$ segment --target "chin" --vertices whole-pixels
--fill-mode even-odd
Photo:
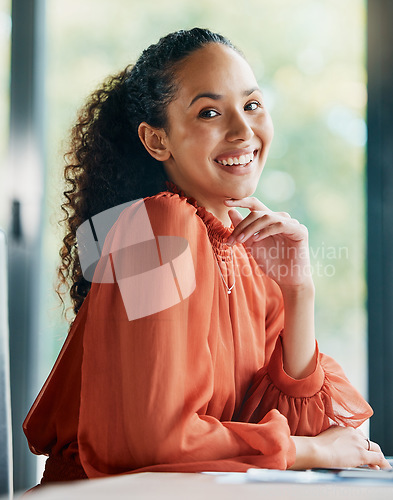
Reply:
[[[239,199],[240,199],[253,196],[255,192],[258,185],[258,183],[250,183],[249,185],[243,186],[237,186],[236,188],[232,189],[228,198]]]

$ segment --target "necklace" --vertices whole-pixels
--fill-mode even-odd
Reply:
[[[215,260],[221,276],[223,282],[227,290],[227,295],[231,294],[232,290],[233,289],[235,285],[236,279],[235,272],[233,275],[233,283],[231,287],[229,287],[221,271],[221,269],[218,262],[216,254],[213,252],[215,256]],[[232,265],[234,261],[233,254],[233,250],[231,247],[231,255]]]

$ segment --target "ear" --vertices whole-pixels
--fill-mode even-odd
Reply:
[[[166,146],[166,135],[165,131],[161,128],[156,128],[151,126],[145,122],[142,122],[138,128],[138,134],[141,141],[148,152],[151,156],[157,160],[162,162],[168,160],[171,155],[169,151]]]

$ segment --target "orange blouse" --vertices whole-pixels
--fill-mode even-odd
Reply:
[[[243,245],[238,243],[232,250],[224,243],[231,231],[210,213],[182,194],[167,191],[144,200],[154,236],[178,236],[188,241],[195,272],[196,289],[178,304],[138,319],[128,319],[118,283],[94,283],[75,320],[54,367],[24,422],[24,432],[34,453],[60,457],[82,466],[88,478],[124,473],[150,471],[245,471],[251,467],[286,469],[295,462],[295,447],[290,435],[316,435],[333,424],[357,427],[372,414],[371,408],[350,384],[339,365],[328,356],[319,353],[314,373],[297,381],[283,371],[281,339],[283,324],[283,305],[279,286],[263,274]],[[108,235],[105,245],[108,254],[133,230],[134,204],[123,211]],[[224,283],[231,284],[235,275],[235,285],[230,295]]]

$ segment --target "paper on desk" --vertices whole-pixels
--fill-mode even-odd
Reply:
[[[250,469],[245,473],[226,473],[217,475],[216,481],[220,483],[228,483],[232,484],[258,482],[295,483],[318,483],[335,482],[336,478],[332,475],[323,473],[314,472],[310,470],[304,471],[297,471],[266,469]]]
[[[308,470],[304,471],[300,471],[265,469],[250,469],[245,473],[217,473],[216,482],[229,484],[250,483],[260,482],[273,483],[295,483],[306,484],[339,483],[355,483],[361,485],[393,485],[393,472],[380,470],[364,469],[345,469],[338,471],[330,470],[325,470],[324,472]]]

